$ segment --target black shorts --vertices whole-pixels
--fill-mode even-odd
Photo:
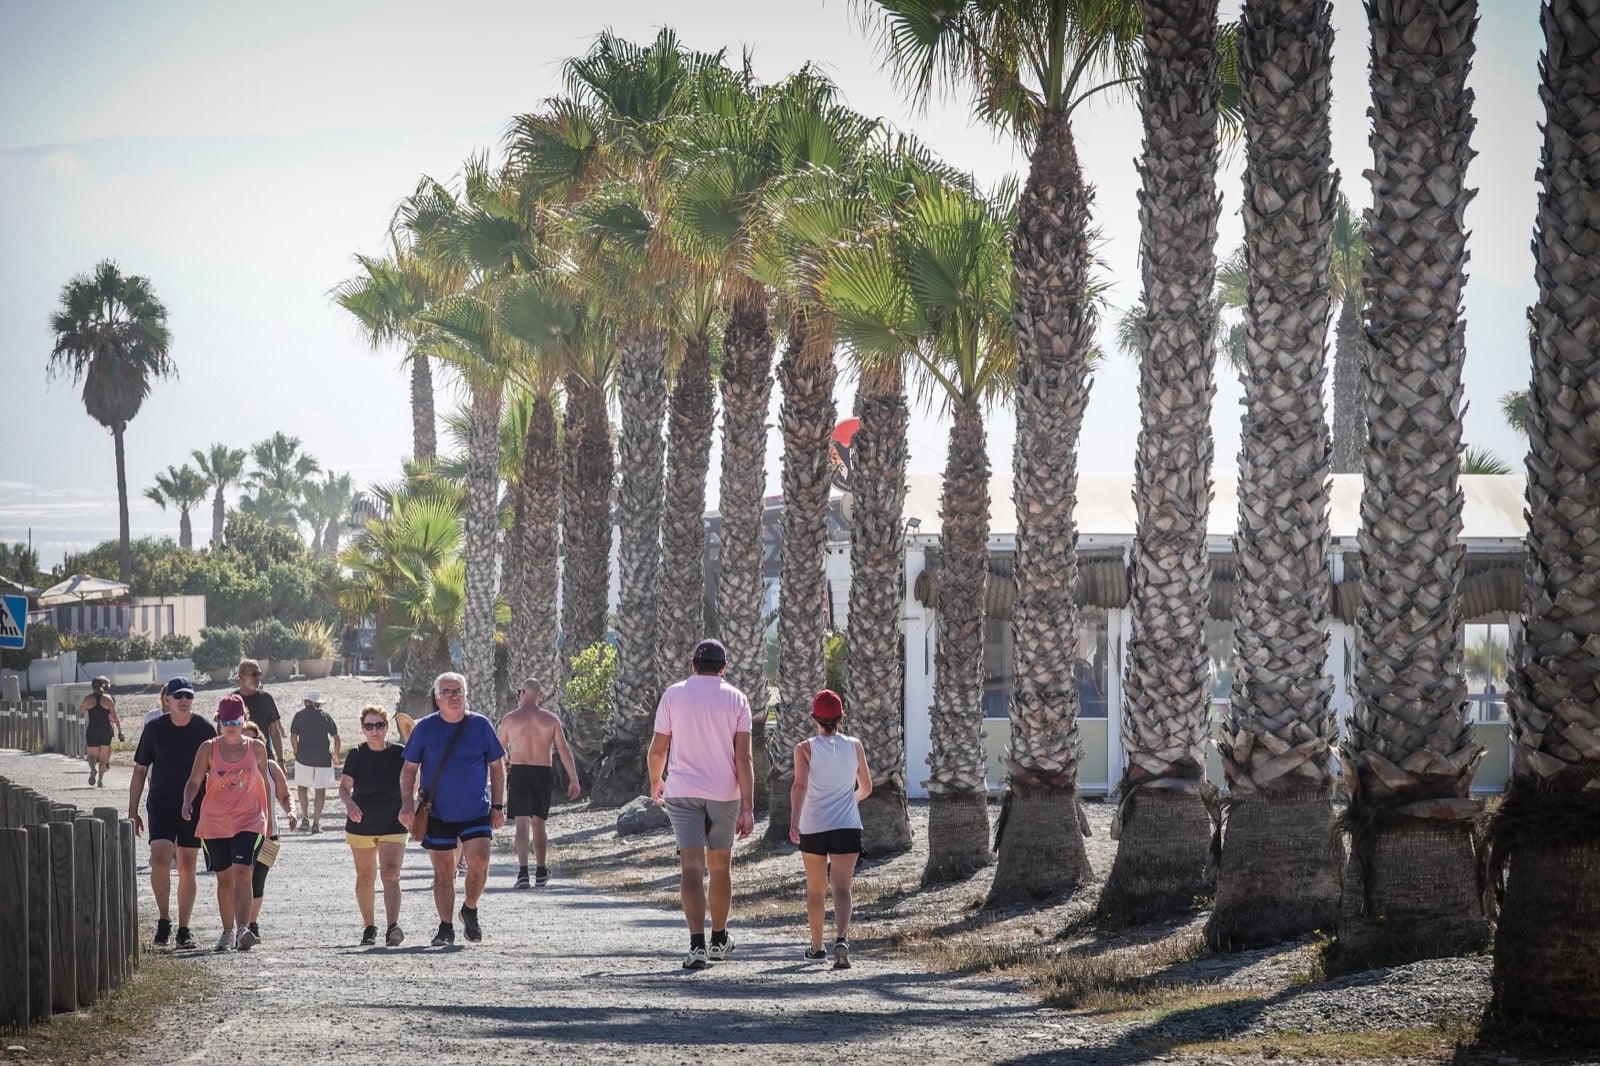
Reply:
[[[90,725],[86,730],[86,746],[90,748],[110,746],[113,740],[114,734],[112,726],[108,723],[102,726]]]
[[[264,839],[262,834],[255,832],[242,832],[230,837],[204,839],[203,845],[208,867],[212,872],[219,873],[235,865],[253,866],[258,852]]]
[[[842,855],[857,854],[861,853],[862,837],[862,829],[845,828],[809,834],[801,833],[799,848],[802,853],[817,855]]]
[[[508,774],[506,812],[508,818],[527,816],[543,819],[548,819],[554,778],[553,767],[536,765],[512,765]]]
[[[480,818],[463,821],[446,821],[430,813],[426,832],[422,841],[423,848],[428,850],[445,851],[454,849],[458,843],[479,838],[491,838],[493,832],[489,815],[485,814]]]
[[[180,816],[182,803],[181,799],[172,806],[146,804],[146,830],[148,839],[152,842],[160,840],[174,841],[179,848],[201,848],[201,841],[195,834],[199,816],[199,805],[194,807],[192,820],[184,821]]]

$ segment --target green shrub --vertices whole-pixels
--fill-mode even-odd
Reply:
[[[581,651],[571,662],[572,673],[564,688],[563,703],[570,714],[581,715],[603,722],[608,721],[612,712],[612,688],[616,666],[616,648],[602,640]]]
[[[178,660],[191,658],[194,650],[194,643],[191,638],[183,634],[172,633],[155,640],[153,647],[153,658],[160,660]]]
[[[76,647],[79,663],[124,661],[123,656],[125,645],[120,637],[88,634],[77,637]]]
[[[295,632],[277,618],[265,618],[251,625],[246,632],[245,639],[247,651],[251,657],[259,659],[294,659],[298,657],[297,649],[301,645]]]
[[[245,657],[245,632],[237,626],[208,626],[201,630],[201,639],[192,656],[196,670],[208,673],[214,670],[233,667]]]
[[[846,634],[839,630],[826,635],[823,650],[825,677],[825,687],[843,695],[845,691],[848,648]]]

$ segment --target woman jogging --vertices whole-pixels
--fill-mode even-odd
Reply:
[[[81,702],[79,713],[87,717],[86,734],[86,757],[89,767],[89,786],[105,787],[105,773],[109,766],[114,726],[117,741],[123,740],[122,729],[116,711],[116,700],[108,694],[110,682],[106,676],[97,676],[91,681],[92,693]]]
[[[387,742],[389,714],[384,708],[370,704],[360,712],[364,743],[349,749],[339,782],[339,796],[347,811],[346,840],[352,851],[356,871],[355,894],[363,922],[362,946],[375,946],[377,934],[374,912],[374,876],[383,882],[386,919],[385,945],[392,947],[402,944],[405,935],[398,922],[401,902],[400,873],[408,833],[398,818],[401,805],[401,774],[404,766],[403,747]]]
[[[196,831],[217,880],[217,899],[223,929],[214,950],[248,950],[259,941],[249,928],[255,859],[264,840],[276,831],[268,797],[267,746],[243,735],[248,713],[243,697],[233,693],[223,696],[217,710],[219,737],[204,742],[197,752],[191,776],[184,789],[182,816],[189,819],[195,798],[204,787],[205,797]]]
[[[798,744],[794,753],[794,783],[791,790],[790,840],[800,846],[806,875],[806,902],[811,944],[803,958],[820,962],[828,957],[823,948],[826,895],[831,887],[835,916],[834,969],[849,969],[848,933],[851,914],[851,884],[862,841],[862,824],[857,804],[871,794],[871,778],[861,741],[839,732],[843,716],[842,702],[835,692],[824,689],[815,696],[812,709],[817,735]]]

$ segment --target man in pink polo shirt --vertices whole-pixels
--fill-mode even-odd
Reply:
[[[658,704],[649,759],[652,801],[664,806],[674,829],[680,862],[680,896],[690,935],[690,951],[682,966],[697,971],[726,958],[735,946],[726,929],[731,903],[731,854],[733,839],[749,837],[754,825],[751,743],[751,708],[744,694],[723,680],[727,652],[719,641],[707,638],[694,647],[691,677],[667,689]],[[712,931],[708,947],[704,928],[708,902],[705,881],[709,866],[709,903]]]

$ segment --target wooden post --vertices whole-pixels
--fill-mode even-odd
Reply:
[[[124,818],[117,823],[121,842],[121,869],[123,912],[123,944],[125,959],[125,979],[131,978],[139,965],[140,947],[140,936],[138,914],[137,865],[136,837],[132,821]]]
[[[100,997],[100,941],[99,922],[103,907],[104,873],[102,869],[104,822],[88,817],[81,817],[73,823],[74,837],[77,979],[77,1000],[80,1007],[92,1006]]]
[[[70,818],[50,822],[51,881],[52,899],[51,968],[51,1006],[55,1012],[70,1012],[77,1008],[76,898],[75,894],[74,827]]]
[[[70,822],[78,816],[78,812],[76,808],[70,805],[62,804],[54,804],[51,808],[50,823],[63,822]]]
[[[29,870],[28,834],[23,828],[0,828],[0,1026],[24,1030],[28,1028],[30,1015],[28,874]]]
[[[46,823],[26,826],[29,866],[29,879],[27,899],[28,913],[29,993],[31,1021],[48,1022],[52,1012],[52,938],[54,930],[52,911],[52,888],[51,831]]]
[[[110,807],[99,807],[94,809],[94,816],[105,824],[103,877],[105,886],[100,924],[104,939],[104,960],[101,967],[104,974],[102,990],[108,991],[119,986],[125,978],[126,963],[123,927],[121,840],[118,810]]]

